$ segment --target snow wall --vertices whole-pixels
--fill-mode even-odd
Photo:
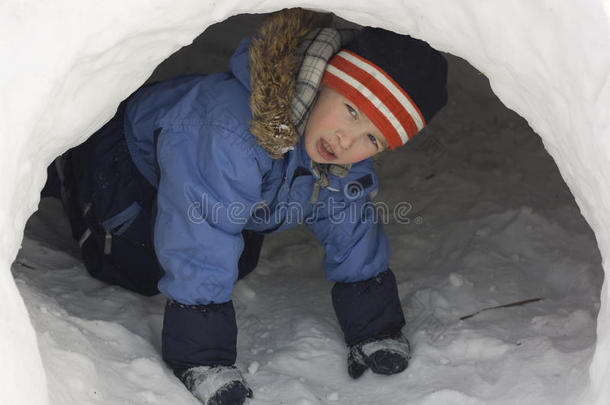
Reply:
[[[156,66],[170,54],[190,42],[208,26],[235,14],[267,12],[295,6],[331,11],[358,24],[379,26],[426,40],[436,48],[464,58],[489,78],[493,90],[506,106],[523,116],[542,138],[585,217],[595,233],[606,273],[610,267],[610,124],[610,0],[512,0],[403,0],[375,2],[360,0],[311,1],[305,2],[271,0],[258,2],[198,0],[107,0],[103,2],[66,0],[49,1],[9,0],[0,5],[0,51],[4,61],[0,66],[0,156],[0,268],[0,325],[0,402],[8,404],[48,404],[45,377],[32,326],[9,269],[19,249],[26,220],[36,210],[46,173],[45,169],[55,156],[79,143],[111,117],[117,104],[145,81]],[[596,351],[590,369],[590,383],[581,401],[585,404],[610,404],[610,294],[606,277],[602,292]]]

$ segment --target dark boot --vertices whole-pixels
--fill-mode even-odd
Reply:
[[[241,405],[254,395],[248,386],[239,370],[234,366],[200,366],[188,369],[183,373],[179,377],[189,391],[205,405]]]

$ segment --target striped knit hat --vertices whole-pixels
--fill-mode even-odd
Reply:
[[[447,63],[444,57],[425,42],[408,36],[377,28],[366,27],[360,31],[358,35],[330,60],[323,77],[322,83],[332,88],[357,105],[386,138],[391,149],[401,146],[422,129],[447,102]]]

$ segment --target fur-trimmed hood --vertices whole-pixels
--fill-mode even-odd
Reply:
[[[296,76],[299,62],[296,53],[300,43],[311,30],[323,26],[326,21],[314,12],[297,8],[279,11],[271,15],[263,24],[252,41],[249,49],[251,94],[250,103],[252,114],[250,130],[261,147],[273,158],[279,158],[287,151],[293,148],[299,140],[299,134],[291,118],[291,105],[294,93]]]

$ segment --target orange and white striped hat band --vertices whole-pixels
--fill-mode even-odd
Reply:
[[[382,133],[388,142],[390,149],[403,145],[426,125],[425,120],[420,110],[409,96],[385,71],[370,61],[344,48],[330,60],[323,77],[322,83],[332,88],[357,105],[358,107]]]

